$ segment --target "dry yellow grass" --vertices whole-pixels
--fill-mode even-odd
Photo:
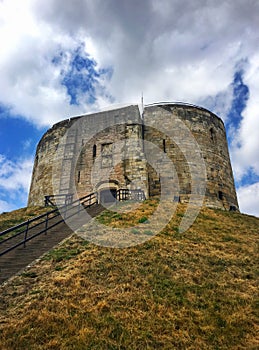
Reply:
[[[19,224],[27,220],[51,210],[49,207],[32,207],[26,208],[27,207],[9,212],[2,213],[0,216],[0,232]]]
[[[49,253],[40,261],[1,287],[0,319],[1,349],[9,350],[18,349],[131,349],[256,349],[259,345],[256,309],[258,304],[257,293],[257,243],[259,219],[250,216],[204,208],[191,228],[183,234],[179,233],[178,226],[184,212],[184,206],[179,205],[175,216],[160,234],[140,245],[128,248],[108,248],[95,246],[75,235]],[[135,224],[152,213],[157,204],[153,201],[147,201],[133,213],[116,215],[109,212],[103,213],[98,220],[107,225],[123,227],[127,217],[127,225]]]

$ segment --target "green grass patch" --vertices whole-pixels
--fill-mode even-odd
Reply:
[[[54,262],[60,262],[65,260],[69,260],[74,257],[78,255],[82,251],[78,248],[62,247],[58,248],[57,248],[50,251],[42,258],[45,260],[51,260]]]
[[[131,228],[131,233],[136,234],[136,235],[141,233],[140,232],[138,229],[133,228],[132,230]]]
[[[138,223],[144,223],[148,222],[148,218],[145,216],[141,217],[138,221]]]
[[[222,241],[225,242],[230,242],[241,243],[241,241],[235,237],[230,235],[225,235],[224,237],[223,235]]]

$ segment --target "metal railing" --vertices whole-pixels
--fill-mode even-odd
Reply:
[[[98,197],[96,192],[94,192],[78,199],[72,201],[73,195],[57,195],[45,196],[45,204],[48,203],[53,206],[57,205],[56,199],[60,197],[65,198],[65,204],[43,214],[35,217],[1,232],[0,233],[0,257],[5,254],[21,246],[25,247],[27,242],[42,234],[47,234],[48,230],[56,226],[75,215],[78,215],[81,211],[98,203]],[[145,200],[145,195],[143,190],[139,190],[119,189],[116,194],[116,200],[121,201],[131,200],[136,201],[141,201]]]
[[[146,199],[144,191],[139,189],[118,189],[116,195],[116,199],[119,201],[131,200],[136,201],[142,201]]]
[[[51,195],[45,196],[45,198],[44,202],[45,206],[51,206],[64,205],[68,205],[72,203],[73,201],[73,194],[60,194],[56,195]]]
[[[97,203],[97,193],[92,193],[70,203],[55,209],[19,224],[4,231],[0,232],[0,256],[1,256],[22,245],[25,247],[27,242],[38,236],[42,234],[46,234],[48,230],[58,225],[64,221],[64,218],[67,219],[79,213],[83,210],[92,206]]]

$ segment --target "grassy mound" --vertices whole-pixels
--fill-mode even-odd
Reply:
[[[177,228],[186,208],[180,204],[173,218],[160,234],[135,247],[125,248],[107,248],[94,245],[74,235],[46,255],[34,265],[1,287],[0,319],[1,349],[101,349],[226,349],[256,349],[259,345],[256,323],[257,260],[256,246],[259,224],[259,219],[245,215],[204,208],[190,229],[181,234]],[[146,201],[142,206],[135,210],[134,214],[115,214],[110,211],[103,212],[98,221],[113,228],[145,221],[155,206],[155,201]]]
[[[1,232],[9,228],[24,222],[27,220],[45,213],[46,212],[51,210],[51,208],[49,207],[30,207],[26,208],[27,207],[9,212],[5,212],[0,215],[0,232]]]

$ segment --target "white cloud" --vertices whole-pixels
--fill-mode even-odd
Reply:
[[[33,164],[33,159],[19,159],[15,162],[7,159],[2,155],[0,153],[0,191],[15,191],[21,191],[27,193],[29,189],[30,183]]]
[[[11,108],[11,113],[23,116],[38,126],[50,125],[69,116],[82,114],[108,105],[110,101],[101,88],[96,89],[96,101],[94,105],[87,105],[83,95],[79,96],[80,106],[72,106],[66,88],[62,83],[62,72],[69,69],[69,55],[84,41],[86,50],[95,60],[100,68],[112,67],[113,73],[111,80],[102,77],[101,86],[113,96],[116,103],[139,102],[143,90],[145,103],[168,100],[201,104],[211,109],[225,119],[232,99],[231,85],[237,62],[246,58],[250,64],[245,72],[244,79],[249,88],[250,96],[240,128],[236,132],[235,141],[231,150],[234,170],[237,179],[241,179],[251,167],[259,175],[258,151],[259,120],[258,116],[259,94],[259,38],[258,34],[259,12],[259,2],[254,0],[221,0],[217,1],[201,0],[194,1],[184,0],[145,0],[141,1],[93,0],[5,0],[0,2],[0,36],[1,44],[0,67],[1,76],[0,83],[0,103]],[[14,174],[9,178],[1,178],[6,188],[12,189],[12,181],[18,185],[18,179]],[[67,53],[67,60],[63,60],[56,66],[51,61],[60,51]]]
[[[6,201],[0,200],[0,214],[4,212],[6,212],[16,209],[16,206],[14,206],[8,202]]]
[[[255,216],[259,217],[259,182],[257,182],[257,183],[239,188],[237,192],[239,202],[240,206],[240,211],[244,213],[248,213]]]
[[[0,154],[0,213],[13,210],[18,208],[25,207],[27,204],[28,193],[29,189],[32,171],[33,163],[33,159],[30,158],[26,159],[17,159],[16,161],[12,161],[8,159],[4,156]]]
[[[245,82],[249,87],[249,92],[250,96],[246,108],[243,113],[243,119],[239,129],[235,131],[236,133],[232,150],[233,158],[233,163],[236,179],[241,180],[248,170],[252,169],[255,174],[259,175],[259,158],[258,154],[259,150],[259,108],[258,110],[259,102],[259,52],[250,60],[249,68],[246,72],[245,77]]]
[[[81,42],[85,42],[87,50],[96,60],[100,67],[113,66],[114,72],[111,81],[104,82],[117,103],[139,101],[142,90],[147,103],[162,100],[178,100],[193,103],[204,101],[206,96],[215,96],[228,88],[232,78],[236,62],[242,58],[253,55],[256,45],[259,7],[258,2],[251,0],[244,3],[240,1],[223,1],[213,2],[202,0],[193,2],[183,1],[126,1],[77,0],[73,2],[61,0],[38,1],[28,0],[21,2],[17,0],[1,2],[1,21],[0,34],[2,45],[0,64],[2,74],[0,84],[2,93],[1,102],[12,107],[14,113],[22,114],[39,125],[48,125],[69,115],[80,114],[108,104],[109,100],[100,93],[97,97],[96,106],[88,106],[80,99],[81,105],[77,107],[69,104],[70,99],[65,88],[61,83],[60,73],[65,66],[54,66],[50,61],[60,49],[67,51],[75,49]]]
[[[27,0],[21,3],[21,1],[11,0],[9,1],[4,1],[0,3],[0,34],[1,44],[0,69],[1,73],[0,88],[1,92],[0,101],[3,105],[10,107],[11,113],[23,116],[38,126],[50,125],[59,120],[71,115],[80,114],[84,112],[84,106],[71,106],[69,97],[65,87],[62,83],[62,77],[61,72],[66,69],[66,61],[59,66],[52,65],[52,59],[61,50],[69,52],[77,48],[80,43],[79,37],[72,37],[69,33],[56,32],[51,24],[39,22],[31,10],[34,1]]]

